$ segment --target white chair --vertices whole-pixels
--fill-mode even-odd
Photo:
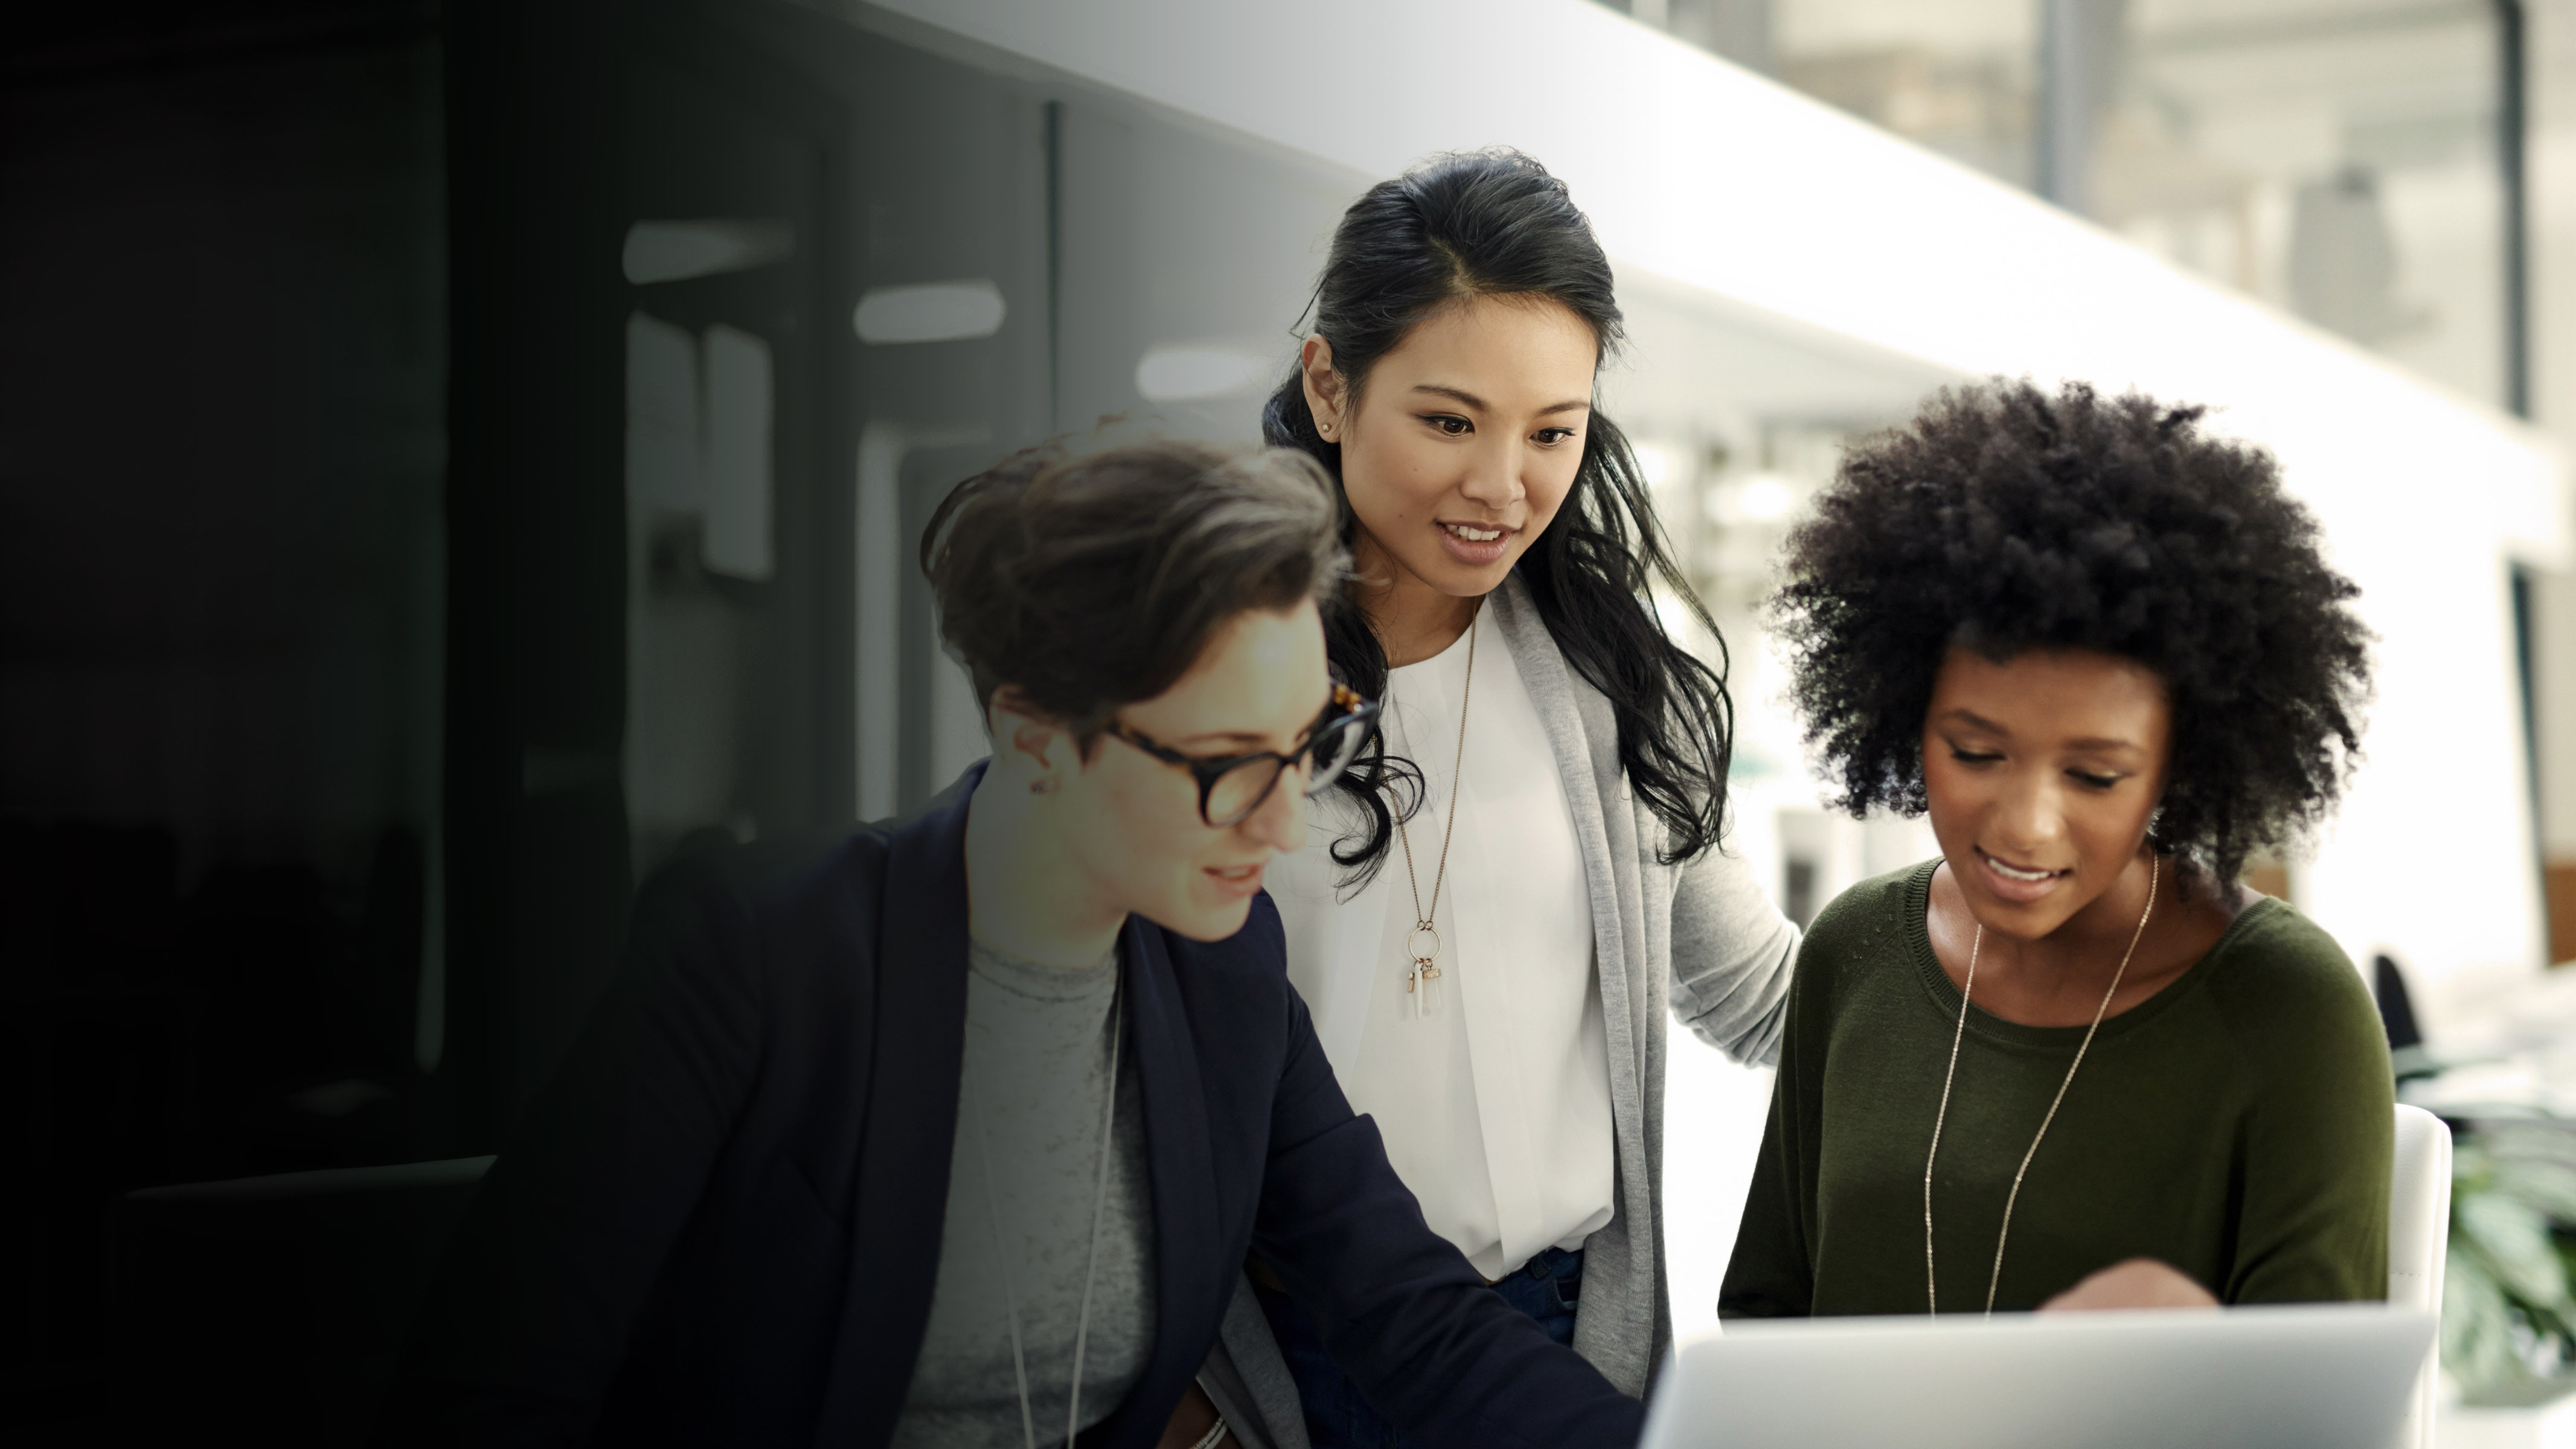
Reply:
[[[2448,1126],[2431,1112],[2401,1103],[2395,1110],[2395,1145],[2389,1233],[2389,1304],[2439,1315],[2442,1302],[2452,1179],[2452,1142]],[[2403,1449],[2432,1449],[2438,1379],[2438,1343],[2421,1369],[2412,1408],[2397,1444]]]

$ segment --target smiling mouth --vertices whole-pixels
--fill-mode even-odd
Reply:
[[[1206,873],[1213,878],[1217,890],[1227,897],[1247,897],[1261,888],[1267,863],[1267,859],[1243,865],[1205,867]]]
[[[1498,527],[1479,527],[1470,525],[1442,522],[1439,526],[1453,536],[1465,542],[1484,543],[1498,540],[1514,530]]]
[[[1980,849],[1977,853],[1982,861],[2000,876],[2008,880],[2034,884],[2055,878],[2068,872],[2061,870],[2037,870],[2012,866]]]

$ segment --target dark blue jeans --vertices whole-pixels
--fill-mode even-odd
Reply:
[[[1313,1449],[1413,1449],[1413,1445],[1376,1413],[1332,1358],[1307,1315],[1286,1295],[1256,1283],[1255,1291],[1302,1398]],[[1505,1302],[1534,1319],[1554,1342],[1571,1346],[1583,1263],[1582,1251],[1549,1248],[1492,1286]]]

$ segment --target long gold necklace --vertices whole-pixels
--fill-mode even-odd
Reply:
[[[1458,812],[1463,766],[1463,753],[1481,600],[1469,623],[1466,669],[1462,685],[1457,751],[1453,766],[1451,798],[1429,910],[1425,909],[1407,833],[1400,814],[1395,824],[1403,849],[1417,920],[1405,947],[1410,963],[1405,990],[1412,997],[1416,1015],[1428,1014],[1432,983],[1443,974],[1437,962],[1442,942],[1434,924],[1448,854]]]
[[[2151,917],[2160,880],[2160,860],[2151,854],[2150,891],[2137,927],[2074,1058],[2013,1178],[1999,1231],[1984,1313],[1992,1315],[2011,1219],[2024,1176],[2084,1058]],[[1973,938],[1971,959],[1961,994],[1961,1004],[1924,1176],[1924,1214],[1927,1281],[1927,1313],[1937,1313],[1937,1280],[1934,1267],[1932,1192],[1933,1173],[1960,1050],[1982,938],[1982,923]]]

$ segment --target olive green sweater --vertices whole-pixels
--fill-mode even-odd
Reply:
[[[2172,1263],[2228,1303],[2384,1299],[2387,1282],[2387,1221],[2393,1141],[2392,1082],[2382,1027],[2356,971],[2335,942],[2293,909],[2267,897],[2245,908],[2203,960],[2143,1004],[2105,1020],[2023,1181],[1994,1307],[2028,1310],[2097,1269],[2136,1255]],[[1923,1313],[1927,1304],[1923,1176],[1961,997],[1933,954],[1925,920],[1933,861],[1856,886],[1829,905],[1807,936],[1796,967],[1769,1121],[1719,1306],[1721,1317]],[[1970,1007],[1932,1192],[1940,1310],[1982,1310],[2007,1191],[2085,1030],[2015,1025]]]

